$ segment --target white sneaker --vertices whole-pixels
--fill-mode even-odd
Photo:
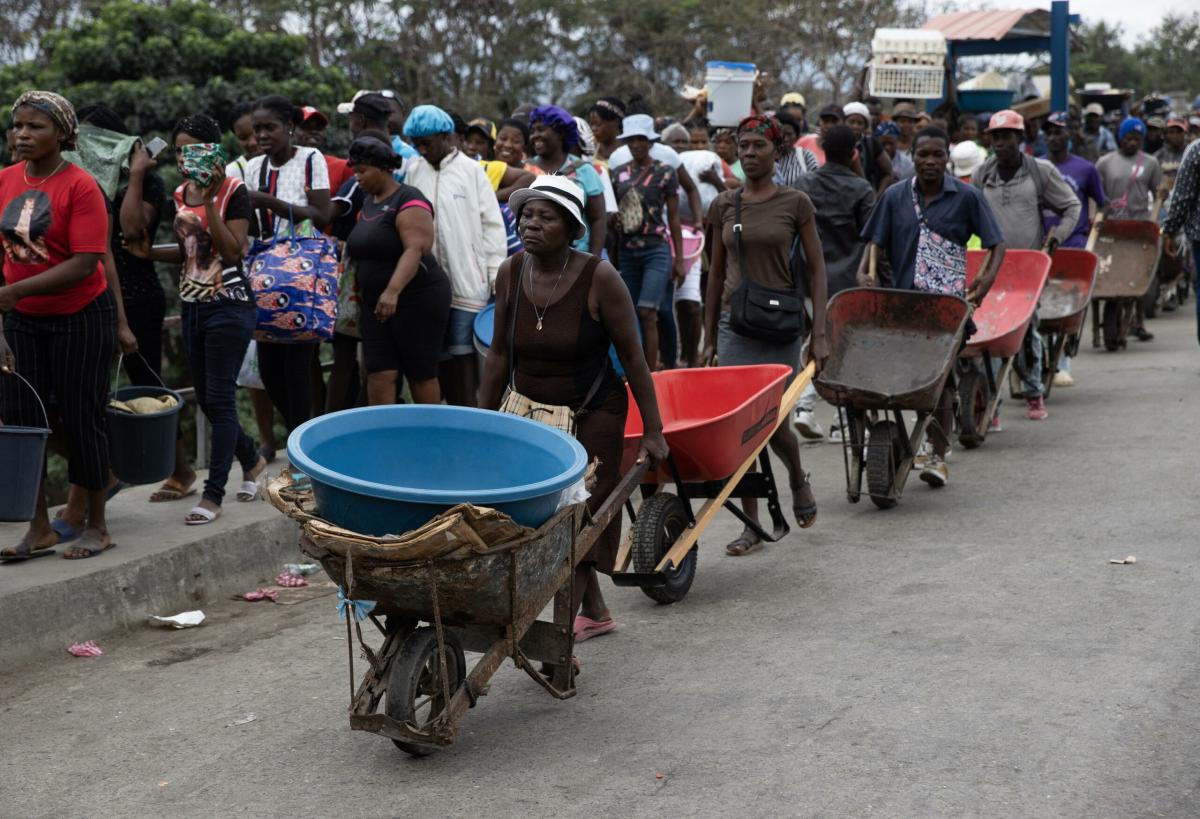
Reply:
[[[914,457],[913,468],[919,470],[924,469],[933,455],[933,451],[930,441],[924,441]]]
[[[807,439],[817,440],[825,437],[824,431],[812,411],[804,410],[797,408],[794,412],[793,423],[802,436]]]
[[[1053,379],[1053,386],[1062,387],[1072,387],[1074,384],[1074,380],[1071,374],[1065,371],[1057,371]]]

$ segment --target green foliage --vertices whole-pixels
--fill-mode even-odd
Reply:
[[[341,69],[314,67],[309,61],[305,37],[278,33],[251,33],[237,26],[229,16],[202,3],[185,0],[164,6],[121,0],[102,5],[94,17],[83,17],[69,28],[47,33],[42,41],[43,59],[0,67],[0,100],[12,100],[29,88],[40,87],[60,91],[77,105],[101,101],[120,113],[133,134],[168,133],[179,118],[199,110],[221,117],[235,103],[269,93],[281,93],[297,102],[329,109],[353,90]]]

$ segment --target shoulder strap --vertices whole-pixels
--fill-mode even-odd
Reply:
[[[510,283],[511,291],[509,295],[510,302],[509,307],[510,312],[508,334],[509,377],[508,382],[510,390],[515,390],[515,331],[517,311],[523,279],[524,269],[529,257],[523,249],[514,255],[510,267],[510,272],[515,269],[516,273],[515,278],[510,276]]]
[[[1036,191],[1038,208],[1043,208],[1045,197],[1046,182],[1043,169],[1037,159],[1027,154],[1023,154],[1023,161],[1034,182]]]
[[[268,226],[270,226],[270,233],[272,237],[274,233],[274,225],[268,208],[262,207],[259,211],[259,238],[265,241],[268,235]],[[263,154],[259,172],[258,191],[266,190],[269,171],[269,157]]]
[[[575,412],[577,417],[587,412],[587,407],[595,397],[602,385],[606,374],[609,368],[609,357],[606,351],[594,380],[579,407]],[[585,279],[584,283],[589,291],[592,278],[601,261],[600,257],[591,256],[585,265],[580,275]],[[587,309],[587,301],[585,296],[584,308]]]
[[[307,154],[305,174],[306,184],[306,189],[311,190],[313,182],[313,165],[314,157],[317,153],[315,150]]]

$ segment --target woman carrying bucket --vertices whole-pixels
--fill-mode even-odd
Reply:
[[[11,109],[16,164],[0,171],[0,232],[4,286],[0,288],[0,365],[6,373],[16,371],[34,387],[30,391],[10,375],[0,375],[0,418],[8,425],[39,427],[46,423],[37,396],[56,395],[69,453],[69,481],[86,492],[86,523],[80,536],[63,554],[67,559],[91,558],[112,546],[105,519],[106,492],[110,471],[105,415],[111,359],[115,349],[116,304],[107,284],[102,261],[108,242],[108,218],[102,191],[88,172],[62,158],[61,151],[75,148],[79,129],[75,112],[69,101],[52,92],[30,91],[21,96]],[[0,551],[0,560],[18,560],[50,554],[60,538],[50,525],[43,486],[38,490],[35,514],[21,542]],[[9,476],[9,480],[39,479],[29,475]]]
[[[645,425],[638,461],[650,457],[655,463],[668,455],[654,389],[637,333],[637,318],[628,289],[613,266],[590,254],[573,250],[571,244],[587,230],[583,190],[574,182],[561,176],[545,175],[511,197],[525,251],[507,259],[499,269],[496,290],[495,332],[485,367],[479,406],[545,420],[553,413],[577,437],[591,459],[600,459],[588,506],[594,513],[619,482],[628,399],[626,389],[610,364],[609,347],[614,344]],[[598,585],[597,572],[612,573],[619,544],[621,521],[616,518],[576,570],[574,606],[583,610],[575,622],[575,640],[587,639],[616,629]]]

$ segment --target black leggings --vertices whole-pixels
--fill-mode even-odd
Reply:
[[[320,342],[280,343],[258,341],[256,345],[260,375],[265,389],[275,407],[280,412],[290,433],[312,417],[313,399],[313,382],[312,373]]]
[[[107,290],[77,313],[60,316],[33,316],[13,311],[4,318],[4,335],[14,354],[16,371],[29,381],[47,405],[52,395],[57,405],[68,448],[68,476],[70,483],[92,491],[103,490],[108,484],[110,467],[105,409],[111,384],[109,380],[115,346],[115,300]],[[8,425],[41,427],[45,423],[41,409],[29,389],[14,378],[4,377],[0,382],[0,418]]]

